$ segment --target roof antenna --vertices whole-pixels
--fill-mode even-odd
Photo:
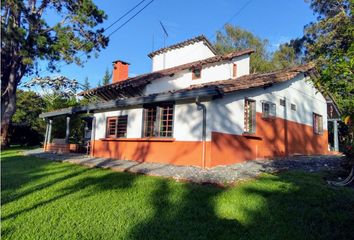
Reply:
[[[155,43],[154,33],[152,33],[152,53],[154,51],[154,47]]]
[[[164,49],[166,46],[166,40],[168,36],[168,33],[165,27],[161,21],[161,19],[159,22],[164,32]],[[166,63],[165,58],[165,51],[163,54],[163,69],[165,69],[165,61]]]

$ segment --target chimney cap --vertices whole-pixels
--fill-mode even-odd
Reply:
[[[120,63],[124,64],[130,65],[130,63],[120,60],[116,60],[111,63],[113,63],[122,62]]]

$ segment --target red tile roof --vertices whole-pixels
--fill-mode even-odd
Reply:
[[[314,70],[314,65],[310,63],[311,64],[307,64],[285,69],[273,72],[256,74],[245,75],[237,78],[211,82],[203,84],[192,85],[189,89],[197,89],[207,87],[216,86],[225,93],[242,90],[253,88],[264,87],[270,86],[274,84],[289,81],[297,76],[302,73],[312,73]]]
[[[100,94],[99,93],[109,89],[116,90],[122,89],[129,86],[134,87],[138,87],[144,85],[144,86],[151,81],[166,76],[176,73],[183,70],[190,69],[197,66],[201,66],[215,63],[223,61],[228,61],[236,57],[253,53],[255,51],[251,49],[247,49],[245,50],[232,52],[227,54],[221,55],[217,55],[212,57],[173,67],[166,69],[161,70],[150,73],[143,74],[138,76],[129,78],[126,80],[91,89],[77,94],[81,96]]]
[[[216,51],[213,46],[209,41],[204,35],[200,35],[191,39],[189,39],[167,47],[159,49],[148,54],[148,57],[152,58],[154,56],[168,51],[173,49],[182,48],[182,47],[190,45],[200,41],[204,42],[205,45],[208,46],[211,51],[215,54],[216,54]]]

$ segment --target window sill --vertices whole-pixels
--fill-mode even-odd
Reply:
[[[242,135],[243,137],[253,139],[262,140],[262,137],[254,134],[248,133],[243,133]]]
[[[99,140],[106,141],[110,141],[127,142],[174,142],[175,140],[175,138],[164,138],[153,137],[149,138],[102,138]]]

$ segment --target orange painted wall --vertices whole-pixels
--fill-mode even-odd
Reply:
[[[328,134],[326,130],[322,135],[314,134],[312,126],[302,124],[277,118],[273,119],[262,119],[261,113],[257,113],[257,122],[256,133],[252,136],[236,135],[216,132],[212,132],[212,138],[211,142],[206,142],[205,155],[205,167],[211,167],[221,165],[226,165],[243,162],[248,160],[261,159],[297,154],[312,155],[328,153]],[[98,157],[102,157],[150,162],[156,162],[180,165],[202,166],[202,142],[196,141],[158,141],[138,139],[136,140],[122,139],[120,140],[97,140],[92,143],[92,155]]]
[[[326,131],[321,135],[314,134],[312,126],[297,123],[279,118],[269,119],[263,119],[261,113],[257,113],[256,119],[257,123],[255,137],[253,138],[248,136],[236,135],[214,132],[212,133],[211,154],[211,166],[224,165],[242,162],[247,160],[258,159],[273,158],[271,157],[299,154],[309,155],[324,154],[328,154],[328,132]]]
[[[202,142],[194,141],[153,141],[149,140],[145,141],[104,140],[103,140],[97,140],[93,142],[93,147],[92,154],[96,157],[101,157],[132,160],[143,162],[155,162],[172,164],[177,165],[183,165],[202,166]],[[210,165],[210,142],[206,142],[206,147],[206,158],[206,165]]]

